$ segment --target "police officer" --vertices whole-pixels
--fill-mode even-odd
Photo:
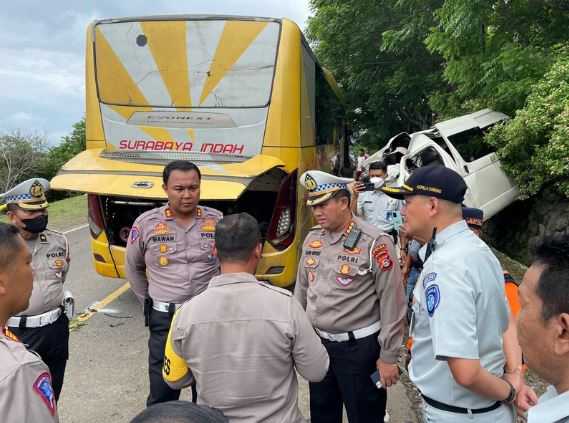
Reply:
[[[180,390],[173,390],[163,381],[162,374],[164,350],[171,321],[176,309],[184,302],[206,289],[211,278],[219,273],[219,265],[212,248],[215,228],[218,220],[222,217],[222,213],[215,209],[199,205],[201,174],[197,166],[189,161],[180,160],[171,162],[165,166],[163,173],[163,188],[168,198],[168,204],[144,213],[137,218],[132,226],[126,250],[125,270],[133,291],[145,306],[145,321],[150,330],[149,345],[149,368],[150,392],[147,401],[147,405],[179,399]]]
[[[374,185],[374,189],[370,191],[364,191],[364,184],[361,182],[356,182],[353,186],[353,200],[351,206],[353,212],[367,222],[377,227],[386,233],[392,236],[395,244],[397,244],[398,234],[394,226],[395,218],[394,214],[400,210],[401,205],[401,201],[388,196],[381,191],[387,177],[387,165],[383,162],[377,161],[370,164],[368,172],[370,179],[368,181]]]
[[[383,187],[387,194],[406,201],[402,210],[406,234],[430,240],[419,251],[424,263],[423,270],[414,290],[413,319],[410,332],[413,336],[412,356],[409,375],[422,394],[425,422],[514,422],[512,403],[521,384],[520,369],[517,362],[512,373],[504,373],[505,359],[502,344],[502,337],[511,322],[505,297],[503,277],[500,264],[486,244],[472,233],[463,219],[461,206],[467,187],[461,175],[443,166],[435,165],[416,169],[401,188]],[[521,353],[512,356],[521,361]]]
[[[32,294],[34,271],[31,266],[32,258],[29,250],[14,226],[0,223],[0,329],[0,388],[0,420],[4,423],[17,423],[58,422],[57,406],[48,368],[37,355],[27,351],[24,345],[4,327],[9,317],[19,313],[27,308]]]
[[[35,271],[32,295],[27,309],[9,319],[8,324],[11,331],[30,349],[39,354],[50,369],[56,402],[59,398],[64,379],[66,364],[69,354],[69,320],[63,308],[64,296],[63,286],[69,267],[70,257],[67,239],[63,234],[46,228],[48,221],[48,203],[44,194],[49,188],[49,182],[41,178],[35,178],[23,182],[1,196],[7,207],[7,218],[19,231],[32,255],[32,265]]]
[[[216,250],[222,274],[212,279],[208,290],[184,304],[179,311],[172,326],[165,354],[164,378],[174,387],[186,387],[193,376],[196,380],[199,390],[198,402],[218,408],[232,421],[249,422],[279,422],[296,423],[305,422],[298,407],[298,389],[295,371],[310,381],[321,381],[328,368],[329,358],[301,306],[288,291],[257,281],[254,273],[261,256],[261,235],[256,219],[245,213],[225,217],[218,223],[215,234]]]
[[[399,378],[398,360],[403,336],[403,320],[406,309],[405,296],[393,240],[379,229],[353,215],[350,208],[350,193],[346,188],[352,179],[338,177],[319,171],[308,171],[301,175],[300,182],[308,191],[307,205],[312,206],[312,212],[319,225],[312,228],[305,240],[299,265],[294,295],[306,309],[310,320],[330,356],[330,367],[323,381],[309,384],[311,419],[312,423],[331,422],[342,422],[342,403],[344,403],[350,423],[383,421],[386,404],[386,388],[396,383]],[[382,389],[378,389],[371,379],[378,371]]]

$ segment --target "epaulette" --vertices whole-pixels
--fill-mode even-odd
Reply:
[[[44,232],[43,230],[44,234],[46,232],[50,232],[60,235],[64,236],[65,235],[61,232],[50,228],[47,228]]]
[[[154,217],[154,215],[158,214],[162,206],[161,207],[157,207],[146,211],[139,215],[139,216],[134,220],[140,222],[148,218]]]
[[[263,286],[264,287],[290,297],[291,296],[293,295],[292,292],[286,289],[274,286],[267,282],[258,281],[259,285]]]
[[[323,228],[320,225],[316,225],[312,227],[309,231],[309,232],[317,230],[321,230]]]
[[[204,215],[209,214],[217,215],[219,217],[223,217],[223,213],[217,209],[211,207],[199,205],[198,207],[200,207],[203,209],[204,213]]]

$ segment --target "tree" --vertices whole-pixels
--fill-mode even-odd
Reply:
[[[402,131],[412,132],[426,128],[431,125],[432,113],[428,100],[433,91],[443,86],[439,55],[428,52],[423,42],[430,25],[429,14],[423,14],[424,20],[420,21],[420,14],[409,3],[422,4],[420,11],[428,10],[432,3],[416,0],[393,2],[389,0],[355,0],[348,2],[337,0],[311,0],[310,4],[314,15],[308,20],[307,36],[321,64],[331,70],[345,92],[348,103],[349,118],[354,122],[354,133],[359,135],[358,143],[372,147],[380,147],[395,134]],[[420,25],[404,25],[411,9]]]
[[[569,45],[553,48],[552,66],[538,83],[533,86],[525,107],[517,112],[515,118],[506,125],[496,127],[486,138],[488,142],[499,148],[498,153],[503,167],[513,176],[520,187],[523,196],[527,197],[536,194],[546,184],[551,183],[555,185],[560,193],[569,198],[569,130]]]
[[[78,154],[86,149],[85,116],[83,116],[80,120],[72,125],[73,129],[71,133],[62,137],[61,142],[58,146],[50,148],[44,164],[42,168],[42,173],[46,179],[50,179],[54,177],[62,166],[68,161]]]
[[[569,40],[567,29],[569,25],[569,7],[566,2],[554,0],[472,0],[467,2],[460,0],[445,0],[441,7],[434,11],[435,25],[425,40],[429,51],[440,54],[445,60],[444,77],[452,89],[440,91],[430,99],[430,105],[445,117],[452,117],[488,107],[499,110],[511,116],[522,107],[533,85],[537,83],[551,64],[550,50],[554,45]]]
[[[5,192],[26,179],[36,176],[40,169],[47,152],[47,141],[44,133],[36,132],[29,132],[27,133],[17,129],[7,129],[0,136],[0,189]]]

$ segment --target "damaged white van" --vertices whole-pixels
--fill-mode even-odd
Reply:
[[[401,185],[416,168],[433,164],[441,164],[458,172],[464,179],[468,187],[465,198],[465,205],[483,209],[486,220],[513,202],[519,196],[519,188],[512,178],[503,171],[492,147],[483,141],[484,134],[494,125],[507,119],[506,114],[488,109],[484,109],[471,114],[438,123],[432,128],[411,134],[401,133],[390,139],[386,146],[368,158],[364,164],[366,170],[371,162],[382,160],[388,165],[389,185]]]

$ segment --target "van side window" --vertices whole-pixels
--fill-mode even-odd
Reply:
[[[332,145],[343,136],[343,123],[344,119],[343,112],[343,107],[328,83],[321,68],[317,65],[316,72],[316,85],[315,89],[316,93],[316,142],[317,145]]]
[[[483,141],[484,133],[480,128],[473,128],[468,130],[448,137],[451,142],[462,157],[467,162],[471,162],[494,152],[494,149]]]

